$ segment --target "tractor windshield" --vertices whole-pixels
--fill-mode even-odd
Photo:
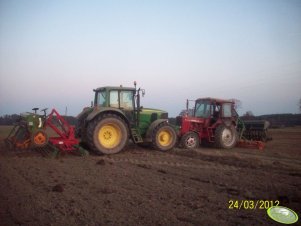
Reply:
[[[96,102],[97,100],[97,105],[103,107],[107,106],[106,105],[106,91],[104,90],[97,93],[97,98]]]
[[[134,106],[133,97],[134,94],[133,91],[122,90],[122,91],[115,90],[111,90],[110,93],[110,107],[121,108],[127,110],[133,110]]]
[[[206,101],[200,101],[196,103],[195,108],[195,117],[208,118],[210,115],[210,106],[211,106],[210,102]]]
[[[120,107],[128,110],[133,110],[133,106],[134,104],[133,100],[134,100],[133,96],[133,92],[131,91],[121,91],[120,94]]]

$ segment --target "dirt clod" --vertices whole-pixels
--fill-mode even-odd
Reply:
[[[147,169],[151,169],[151,166],[150,165],[142,164],[137,164],[137,166],[143,168]]]
[[[62,184],[59,184],[55,185],[52,189],[53,192],[63,192],[64,190],[64,186]]]
[[[96,164],[99,165],[105,165],[105,160],[103,159],[101,159],[97,161]]]

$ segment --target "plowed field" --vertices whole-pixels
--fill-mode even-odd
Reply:
[[[130,144],[123,152],[110,156],[98,156],[92,155],[84,157],[73,155],[62,155],[55,159],[35,151],[21,152],[11,152],[5,148],[2,136],[0,155],[0,225],[63,225],[194,225],[280,225],[271,220],[266,213],[266,208],[277,204],[291,208],[301,216],[301,127],[291,128],[270,130],[273,140],[269,142],[263,151],[252,149],[235,148],[231,150],[223,150],[211,148],[201,148],[194,150],[188,150],[177,148],[169,152],[164,153]]]

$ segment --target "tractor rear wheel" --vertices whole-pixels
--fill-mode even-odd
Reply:
[[[229,126],[221,125],[219,126],[218,126],[215,132],[215,145],[219,148],[230,149],[234,147],[237,143],[238,139],[238,135],[236,130],[234,126]]]
[[[172,149],[175,145],[177,140],[177,136],[175,130],[171,126],[166,123],[161,123],[153,130],[152,137],[152,143],[154,148],[161,151],[166,151]]]
[[[97,118],[88,124],[87,133],[87,140],[90,148],[97,154],[114,154],[120,152],[126,145],[128,141],[128,129],[126,124],[119,116],[112,114],[107,114]]]
[[[185,148],[190,149],[194,149],[199,147],[199,138],[197,133],[193,132],[190,132],[186,133],[183,137],[182,135],[181,141],[181,145]]]

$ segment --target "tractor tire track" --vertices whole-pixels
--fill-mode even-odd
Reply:
[[[190,162],[185,158],[183,158],[182,162],[181,160],[177,160],[172,156],[167,155],[163,157],[168,157],[167,161],[163,159],[162,155],[160,159],[144,159],[132,158],[116,156],[110,157],[105,156],[103,159],[109,162],[114,163],[128,163],[138,165],[136,164],[141,164],[153,166],[166,166],[180,168],[205,169],[215,170],[219,170],[234,171],[239,170],[237,167],[233,166],[224,165],[218,164],[219,165],[213,164],[208,164],[208,162],[201,161],[199,160],[200,163],[194,163]],[[151,155],[147,156],[150,157]]]

